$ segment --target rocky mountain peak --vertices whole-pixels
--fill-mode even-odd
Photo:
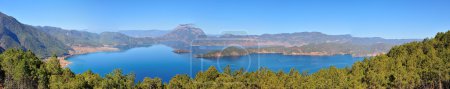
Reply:
[[[6,17],[9,16],[5,14],[1,12],[0,12],[0,17]]]
[[[195,25],[193,24],[181,24],[175,28],[172,32],[185,32],[192,33],[194,35],[205,35],[205,34],[202,29],[195,27]]]
[[[180,41],[189,42],[198,38],[202,38],[206,37],[206,35],[203,31],[202,29],[196,27],[192,24],[181,24],[175,28],[169,33],[163,36],[163,39],[175,41]]]

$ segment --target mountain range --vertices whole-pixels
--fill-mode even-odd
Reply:
[[[159,42],[170,46],[176,49],[193,50],[197,49],[189,49],[193,46],[241,46],[245,47],[252,53],[281,53],[287,55],[327,55],[346,54],[350,54],[354,56],[372,56],[386,53],[391,47],[409,42],[416,41],[421,41],[417,39],[385,39],[378,37],[354,37],[350,35],[329,35],[318,32],[303,32],[287,33],[273,34],[251,35],[241,35],[225,34],[217,36],[206,36],[202,29],[198,28],[191,24],[181,24],[169,33],[161,37],[155,38]],[[208,50],[211,51],[218,51],[216,50]]]
[[[181,24],[175,28],[170,32],[161,37],[159,37],[157,38],[161,41],[179,41],[188,43],[196,39],[205,38],[206,38],[206,35],[202,29],[200,28],[195,27],[193,24]]]
[[[122,30],[117,32],[124,34],[128,36],[139,38],[146,37],[151,37],[153,38],[160,37],[170,32],[169,30]]]
[[[103,32],[99,34],[85,31],[71,30],[48,26],[34,26],[23,24],[12,17],[4,14],[0,12],[0,51],[9,48],[18,48],[26,50],[30,50],[40,57],[48,57],[53,54],[58,55],[70,55],[70,51],[76,51],[85,48],[108,47],[119,48],[117,47],[130,48],[140,46],[145,46],[155,44],[164,44],[177,49],[187,49],[191,46],[229,46],[229,44],[242,45],[240,46],[248,47],[255,53],[282,53],[288,55],[304,54],[309,55],[316,53],[328,55],[337,54],[343,54],[366,55],[384,53],[388,51],[393,46],[413,41],[419,41],[416,39],[385,39],[377,37],[353,37],[350,35],[329,35],[318,32],[303,32],[287,33],[273,34],[251,35],[241,35],[225,34],[217,36],[209,36],[201,29],[192,24],[181,24],[170,31],[160,30],[148,30],[144,31],[134,30],[130,30],[115,32]],[[253,48],[257,46],[262,48],[257,51]]]
[[[12,48],[17,48],[26,50],[30,50],[40,57],[43,58],[53,55],[63,56],[64,55],[70,55],[69,51],[78,51],[73,49],[75,47],[79,48],[82,47],[87,47],[91,48],[100,47],[127,47],[144,46],[154,44],[156,41],[149,37],[137,38],[132,37],[116,32],[105,32],[98,34],[84,31],[72,30],[68,30],[56,27],[46,26],[34,26],[23,24],[18,21],[14,18],[0,12],[0,44],[1,50]]]
[[[152,38],[148,37],[143,37],[139,38],[131,37],[121,33],[117,32],[103,32],[99,34],[84,31],[72,30],[68,30],[56,27],[44,26],[36,26],[37,30],[43,31],[47,33],[61,41],[66,45],[75,49],[70,51],[70,54],[81,54],[90,52],[101,51],[112,51],[111,49],[120,48],[118,49],[126,48],[130,48],[140,46],[147,46],[153,44],[157,42]]]

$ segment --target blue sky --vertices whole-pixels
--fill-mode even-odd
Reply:
[[[179,24],[192,23],[201,28],[208,34],[219,34],[224,31],[245,31],[249,34],[278,33],[283,33],[313,31],[322,32],[328,34],[349,34],[360,37],[406,38],[420,38],[431,37],[438,32],[450,30],[450,0],[0,0],[0,11],[16,18],[23,23],[31,25],[51,26],[95,32],[126,30],[143,30],[154,29],[169,30],[175,27]]]

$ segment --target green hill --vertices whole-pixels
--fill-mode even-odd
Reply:
[[[53,54],[55,54],[59,56],[68,54],[68,50],[69,51],[73,49],[69,46],[78,46],[101,47],[106,45],[115,47],[126,48],[141,46],[151,45],[157,42],[152,38],[145,37],[143,38],[133,38],[117,32],[104,32],[100,34],[83,31],[71,30],[66,30],[61,28],[46,26],[32,26],[21,23],[14,18],[6,15],[0,12],[0,51],[7,49],[14,48],[26,50],[30,50],[34,53],[40,58],[49,57]]]
[[[52,54],[61,55],[67,54],[69,49],[72,49],[65,45],[60,41],[44,32],[38,30],[32,26],[23,24],[18,21],[14,18],[10,16],[8,16],[0,12],[0,46],[2,49],[17,48],[28,50],[30,50],[35,53],[40,57],[48,57],[52,55]]]
[[[101,44],[99,42],[100,36],[97,34],[84,31],[70,30],[66,30],[61,28],[48,26],[36,26],[35,28],[45,32],[61,41],[65,44],[69,46],[79,45],[82,46],[101,46]]]
[[[155,43],[154,39],[152,38],[146,37],[140,38],[136,38],[125,35],[121,33],[115,32],[103,32],[99,34],[84,31],[72,30],[68,30],[56,27],[44,26],[37,26],[36,28],[47,33],[61,41],[65,44],[69,46],[84,46],[97,47],[101,47],[105,45],[114,46],[128,46],[132,47],[133,46],[146,45],[150,45]]]
[[[215,51],[209,52],[205,54],[196,55],[196,57],[203,58],[212,58],[227,57],[237,57],[245,55],[247,55],[250,53],[244,48],[242,48],[234,46],[229,46],[231,47],[226,47],[226,48],[220,51]]]
[[[192,24],[181,24],[175,28],[170,32],[161,37],[158,38],[159,40],[164,41],[178,41],[188,43],[199,38],[206,38],[206,36],[202,29],[196,27]]]

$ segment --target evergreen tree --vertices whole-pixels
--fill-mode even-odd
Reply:
[[[162,82],[163,81],[159,78],[153,78],[155,79],[147,78],[148,77],[144,78],[144,80],[138,84],[138,88],[143,89],[162,89],[164,88]]]

